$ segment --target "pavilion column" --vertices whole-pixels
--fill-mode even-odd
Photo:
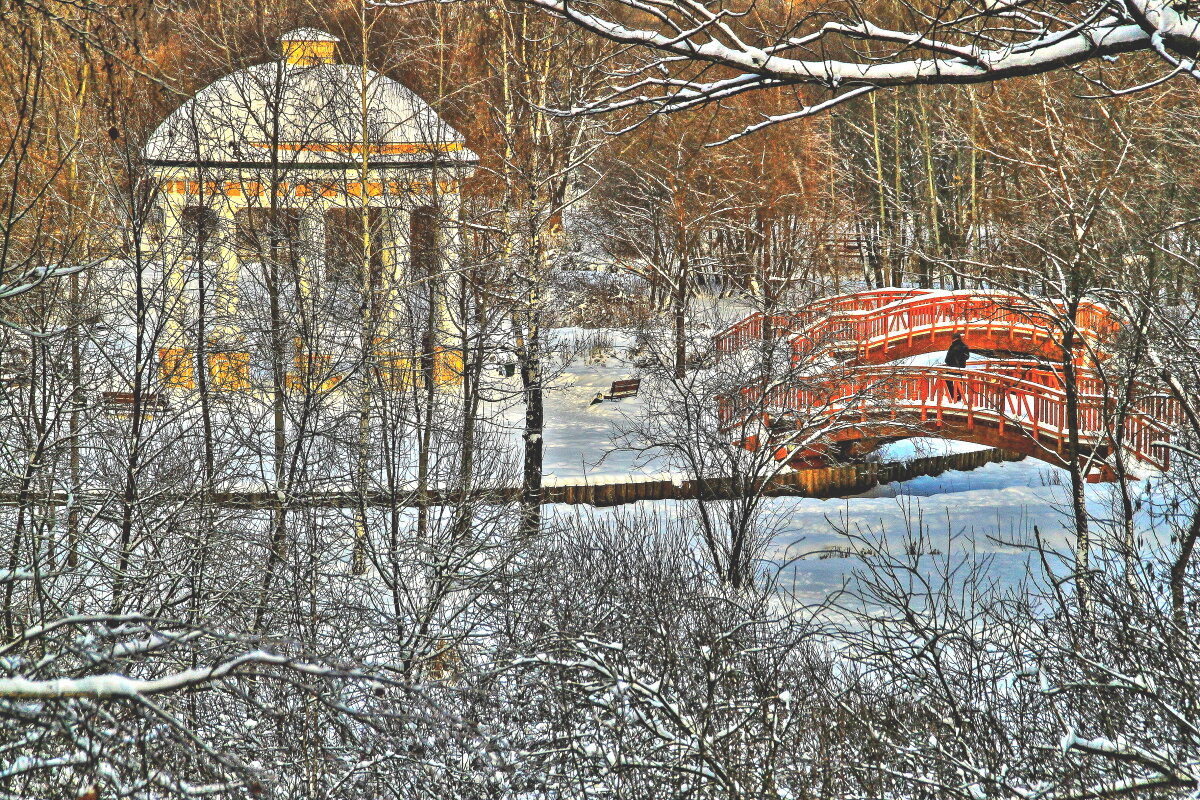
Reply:
[[[190,327],[186,320],[186,273],[190,266],[190,251],[188,238],[185,234],[182,217],[183,206],[169,200],[160,203],[162,215],[161,234],[162,238],[161,259],[164,288],[170,312],[166,316],[166,345],[171,348],[183,347]]]
[[[240,290],[240,266],[236,251],[236,225],[235,208],[227,201],[217,205],[222,235],[216,238],[212,257],[216,264],[213,307],[217,316],[211,327],[212,335],[216,340],[234,342],[240,338],[241,328],[237,319]]]
[[[389,198],[389,204],[382,207],[381,233],[379,237],[382,267],[382,292],[383,306],[378,316],[391,333],[397,321],[399,310],[403,308],[407,297],[411,295],[409,267],[409,250],[407,236],[410,215],[409,210],[397,205],[397,198]]]
[[[450,298],[447,289],[452,285],[449,277],[457,268],[462,267],[463,245],[459,223],[460,202],[457,194],[445,193],[441,196],[441,213],[438,218],[436,256],[438,268],[441,273],[438,280],[439,288],[437,296],[438,307],[436,311],[440,343],[449,346],[456,332],[456,321],[450,307]]]
[[[319,207],[305,208],[301,213],[300,228],[301,251],[303,258],[303,267],[301,281],[306,291],[313,285],[321,286],[325,280],[326,240],[326,230],[325,209]]]

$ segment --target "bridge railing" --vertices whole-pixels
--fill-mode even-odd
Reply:
[[[797,414],[814,423],[836,416],[846,416],[866,422],[880,422],[914,416],[922,423],[950,418],[969,427],[985,421],[1003,433],[1012,425],[1036,439],[1048,438],[1056,442],[1059,453],[1064,449],[1069,435],[1066,395],[1053,372],[1025,362],[997,362],[989,368],[963,370],[945,367],[853,368],[806,385],[779,385],[764,392],[756,387],[744,387],[736,395],[719,398],[718,412],[721,423],[728,428],[752,418],[768,425],[782,414]],[[1174,400],[1161,394],[1147,394],[1136,398],[1121,427],[1121,446],[1139,460],[1163,469],[1169,465],[1169,451],[1160,444],[1168,440],[1181,412]],[[1079,384],[1078,422],[1081,442],[1089,448],[1109,445],[1112,439],[1111,422],[1114,410],[1112,403],[1099,394],[1098,377],[1082,375]]]
[[[728,355],[745,347],[752,342],[764,340],[768,332],[773,336],[783,336],[803,328],[826,316],[839,313],[867,311],[924,294],[931,290],[917,289],[889,288],[836,296],[816,301],[790,313],[771,315],[769,329],[764,325],[768,317],[761,312],[756,312],[722,330],[714,336],[715,347],[719,355]]]
[[[753,342],[764,340],[769,332],[774,337],[785,335],[793,326],[793,317],[786,315],[773,315],[769,317],[761,312],[754,312],[753,314],[723,330],[713,338],[718,355],[728,355],[744,349]]]
[[[1021,297],[996,293],[980,295],[973,292],[919,295],[880,307],[863,310],[844,310],[816,320],[796,331],[792,338],[793,354],[798,361],[822,350],[850,352],[861,358],[875,351],[886,357],[892,347],[903,342],[910,345],[915,338],[962,332],[982,333],[989,337],[998,332],[1010,337],[1027,336],[1031,341],[1040,340],[1040,345],[1052,344],[1062,336],[1053,314],[1067,314],[1062,303],[1054,303],[1051,310],[1031,304]],[[1110,337],[1118,326],[1107,309],[1091,302],[1080,305],[1075,317],[1077,331],[1085,337],[1094,339]]]
[[[797,354],[819,347],[836,346],[886,350],[892,342],[934,332],[951,332],[965,327],[984,328],[986,332],[1009,329],[1051,340],[1057,333],[1057,326],[1051,317],[1066,314],[1066,306],[1060,302],[1051,303],[1052,312],[1016,295],[978,290],[943,291],[889,288],[843,295],[817,301],[787,314],[766,315],[756,312],[716,334],[714,340],[718,354],[727,355],[769,336],[796,335],[794,339]],[[1119,327],[1105,306],[1083,301],[1075,312],[1076,326],[1084,336],[1106,338]]]

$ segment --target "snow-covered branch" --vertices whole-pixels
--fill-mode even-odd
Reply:
[[[253,651],[212,666],[181,671],[153,679],[137,679],[118,674],[97,675],[74,678],[59,678],[44,680],[30,680],[22,677],[0,678],[0,700],[48,700],[68,698],[113,699],[129,699],[185,690],[229,676],[244,668],[256,665],[282,667],[312,676],[331,677],[344,674],[330,668],[298,661],[264,651]]]
[[[576,115],[607,113],[631,107],[647,107],[654,112],[680,111],[752,91],[787,86],[808,86],[830,92],[833,96],[808,102],[793,114],[764,115],[763,123],[747,128],[740,136],[774,123],[819,112],[870,89],[914,85],[982,84],[1058,70],[1139,51],[1155,53],[1170,66],[1170,73],[1192,72],[1200,47],[1200,21],[1165,0],[1137,0],[1120,6],[1089,0],[1049,6],[1043,3],[989,2],[981,8],[947,2],[937,9],[911,8],[913,17],[926,21],[922,28],[898,29],[859,16],[815,14],[772,30],[769,22],[760,24],[756,38],[730,20],[726,10],[710,16],[701,5],[678,0],[649,4],[627,0],[581,4],[567,0],[522,0],[644,56],[622,74],[634,79],[560,113]],[[702,69],[691,77],[681,72],[690,64]],[[712,67],[719,67],[714,78],[707,75]]]

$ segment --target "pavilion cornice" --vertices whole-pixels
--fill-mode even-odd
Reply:
[[[409,180],[331,182],[323,181],[279,181],[273,186],[276,197],[295,197],[302,198],[323,197],[327,198],[354,197],[402,196],[416,194],[433,194],[435,190],[441,193],[456,193],[459,189],[459,182],[455,179]],[[259,197],[270,194],[270,183],[236,180],[232,181],[173,179],[164,179],[161,184],[162,191],[168,194],[237,197]]]
[[[322,142],[280,142],[274,147],[282,151],[325,153],[348,153],[360,155],[365,151],[367,155],[424,154],[459,152],[465,150],[462,142],[408,142],[370,143],[365,146],[360,143]],[[248,142],[249,146],[265,150],[273,149],[270,142]]]
[[[146,163],[153,167],[228,169],[234,170],[239,169],[260,171],[275,168],[284,171],[296,169],[317,170],[325,169],[338,171],[359,170],[363,168],[362,161],[289,161],[273,164],[269,161],[220,161],[173,159],[147,159]],[[478,164],[478,158],[435,159],[419,161],[379,161],[368,163],[369,170],[414,170],[472,168]]]

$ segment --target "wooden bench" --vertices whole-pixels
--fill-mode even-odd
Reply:
[[[101,395],[103,404],[106,409],[117,411],[124,411],[132,408],[134,401],[134,393],[127,392],[103,391]],[[160,412],[168,410],[169,406],[165,398],[156,393],[142,393],[141,400],[143,409],[149,412]]]
[[[606,399],[615,400],[638,396],[640,385],[640,378],[613,381]]]

